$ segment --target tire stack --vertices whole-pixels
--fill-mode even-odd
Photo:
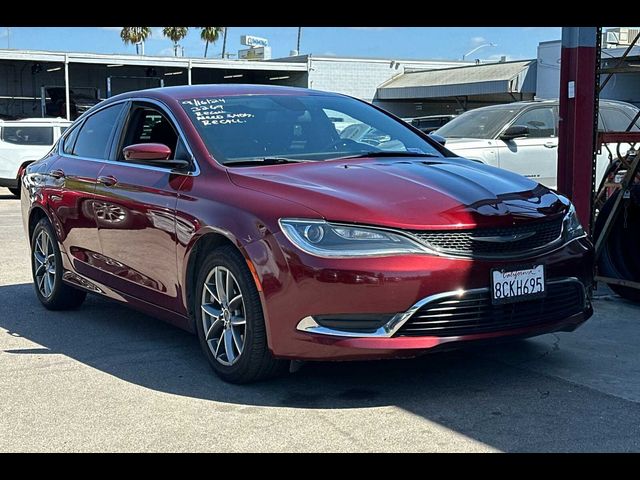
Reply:
[[[612,226],[601,255],[598,260],[598,275],[608,277],[613,277],[636,282],[640,282],[640,185],[633,185],[630,190],[630,198],[622,200],[620,211]],[[599,213],[594,230],[594,240],[597,240],[611,211],[617,196],[622,193],[619,189],[608,199]],[[624,298],[640,303],[640,289],[611,284],[608,286],[616,293]]]

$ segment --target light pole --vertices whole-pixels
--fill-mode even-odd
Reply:
[[[227,38],[228,27],[224,27],[223,45],[222,49],[222,53],[221,58],[224,59],[225,59],[226,50]]]
[[[466,56],[471,54],[480,49],[484,47],[490,46],[491,47],[496,47],[499,45],[492,43],[486,43],[476,47],[462,56],[462,60],[464,61]]]

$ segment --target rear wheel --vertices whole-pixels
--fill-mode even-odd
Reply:
[[[194,302],[197,332],[202,349],[214,371],[224,380],[233,383],[247,383],[271,377],[281,372],[287,364],[283,361],[275,359],[268,348],[265,325],[259,295],[251,274],[244,259],[237,250],[230,246],[223,246],[206,255],[198,274]]]
[[[31,241],[31,253],[32,272],[36,294],[39,300],[48,310],[62,310],[75,308],[82,304],[86,296],[86,292],[74,288],[62,282],[63,267],[61,255],[55,234],[47,218],[42,218],[34,229]]]

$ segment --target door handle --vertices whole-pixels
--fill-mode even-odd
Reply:
[[[111,176],[98,176],[97,178],[97,182],[106,186],[112,186],[116,184],[117,184],[117,180],[115,177]]]
[[[52,177],[56,179],[64,178],[65,176],[64,170],[56,169],[54,170],[53,170],[48,174]]]
[[[558,145],[556,143],[550,142],[548,142],[543,145],[547,148],[556,148]]]

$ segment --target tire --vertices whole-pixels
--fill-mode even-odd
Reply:
[[[11,193],[13,195],[18,198],[20,198],[21,194],[21,192],[20,188],[8,188],[8,189]]]
[[[607,241],[598,260],[598,273],[603,276],[614,277],[639,282],[640,280],[640,186],[633,186],[631,199],[622,201],[627,202],[627,227],[624,226],[624,212],[621,211],[613,224]],[[594,230],[594,239],[597,240],[616,199],[620,193],[619,189],[607,200],[598,216]],[[640,289],[631,288],[613,284],[609,284],[610,289],[622,297],[635,302],[640,302]]]
[[[206,255],[199,270],[193,296],[196,328],[201,347],[211,366],[220,378],[229,383],[242,384],[266,379],[278,375],[286,368],[286,362],[274,358],[268,348],[265,324],[260,299],[253,278],[243,257],[234,247],[228,245],[217,248]],[[218,289],[218,285],[223,285],[223,292]],[[211,335],[207,341],[207,331]],[[228,287],[232,293],[227,295]],[[209,288],[205,288],[205,282]]]
[[[63,267],[61,255],[56,235],[47,218],[42,218],[34,228],[31,240],[31,259],[32,273],[36,295],[44,307],[50,310],[65,310],[79,307],[86,297],[86,293],[62,282]]]

